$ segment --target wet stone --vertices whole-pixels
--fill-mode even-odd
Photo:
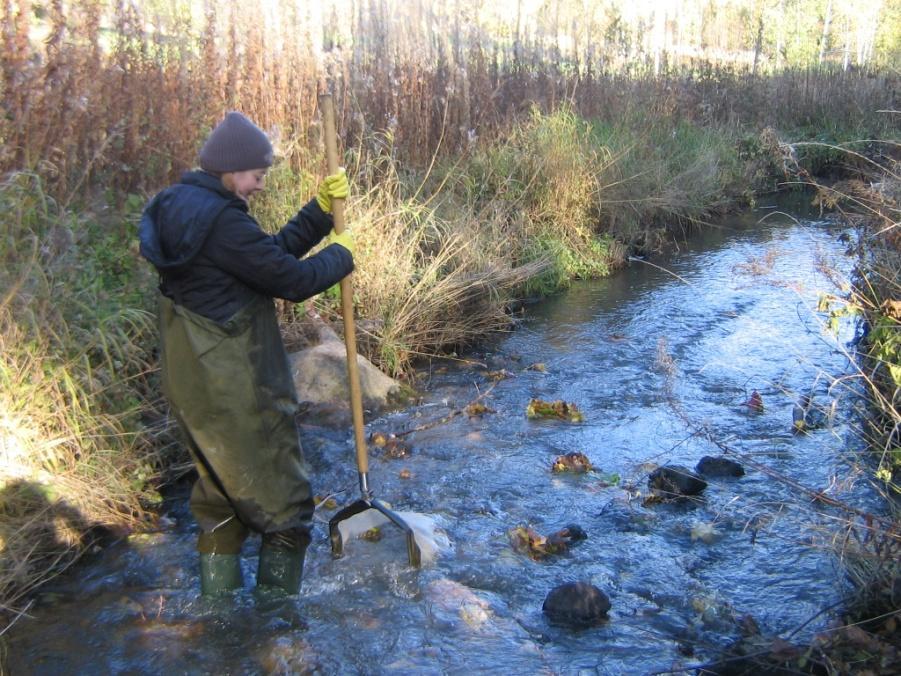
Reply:
[[[582,527],[576,524],[568,524],[555,533],[554,536],[564,539],[568,542],[573,542],[587,539],[588,535]]]
[[[675,465],[666,465],[656,469],[649,475],[648,486],[653,491],[672,497],[699,495],[707,486],[707,482],[686,467]]]
[[[733,460],[723,457],[703,456],[695,468],[700,475],[713,476],[738,477],[745,475],[743,466],[739,463]]]
[[[643,510],[639,511],[625,504],[615,504],[606,509],[600,514],[601,522],[614,531],[624,533],[635,533],[641,535],[646,535],[650,533],[657,518],[654,514]]]
[[[602,591],[592,584],[585,582],[570,582],[558,586],[547,595],[542,609],[552,623],[565,625],[573,627],[584,627],[594,625],[605,619],[611,606],[609,599]]]

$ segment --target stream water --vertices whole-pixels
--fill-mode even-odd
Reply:
[[[59,578],[6,636],[9,673],[282,673],[365,674],[523,673],[645,673],[700,664],[738,636],[740,619],[751,616],[763,632],[802,640],[821,628],[848,588],[829,544],[837,515],[792,486],[748,465],[743,478],[713,478],[698,501],[645,505],[648,472],[658,463],[693,467],[702,456],[721,453],[710,437],[802,485],[866,509],[879,509],[852,457],[861,448],[854,392],[830,379],[854,372],[844,351],[854,336],[854,324],[841,322],[837,337],[822,329],[824,316],[816,312],[818,292],[836,292],[819,270],[826,264],[846,275],[852,266],[840,227],[811,218],[795,221],[771,208],[740,215],[685,242],[673,256],[636,262],[609,279],[580,283],[564,294],[527,308],[517,328],[460,361],[430,368],[421,403],[369,422],[369,432],[406,433],[410,456],[393,460],[373,446],[369,479],[377,495],[400,509],[435,515],[452,545],[421,571],[408,568],[402,539],[387,530],[382,542],[350,541],[343,559],[332,559],[327,542],[328,508],[320,509],[300,598],[281,606],[252,593],[258,541],[249,541],[244,552],[246,588],[232,599],[210,602],[199,597],[194,526],[182,494],[172,498],[160,532],[129,537]],[[356,499],[357,484],[350,429],[319,427],[307,420],[301,432],[318,494],[338,493],[339,503]],[[549,623],[541,609],[545,597],[557,584],[578,580],[593,583],[610,597],[609,620],[578,631]],[[563,554],[536,561],[512,549],[508,532],[522,524],[548,535],[571,523],[582,526],[588,537]],[[529,421],[524,410],[532,397],[576,403],[586,422]],[[792,405],[805,392],[832,414],[827,425],[804,435],[792,434]],[[570,451],[587,454],[596,471],[579,475],[552,473],[553,458]],[[493,387],[480,401],[491,410],[480,416],[457,415],[434,424]],[[756,388],[765,408],[756,414],[743,404]],[[503,369],[511,375],[495,384],[486,373]]]

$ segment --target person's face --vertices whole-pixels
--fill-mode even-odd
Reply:
[[[265,185],[265,176],[268,170],[264,168],[230,173],[230,180],[226,182],[226,186],[240,197],[246,201],[254,194],[264,189]]]

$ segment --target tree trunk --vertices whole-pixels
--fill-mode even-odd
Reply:
[[[752,75],[756,76],[759,60],[761,53],[764,27],[762,11],[758,16],[758,28],[755,43],[754,59],[752,69]]]
[[[821,63],[823,62],[827,44],[828,41],[832,18],[832,0],[828,0],[825,13],[822,36],[821,38],[818,62]]]
[[[665,46],[666,14],[665,9],[659,7],[654,9],[652,34],[654,58],[654,75],[659,77],[661,58]]]
[[[518,63],[520,59],[521,45],[520,46],[521,32],[522,4],[522,0],[517,0],[517,10],[516,25],[514,45],[514,60]]]
[[[777,68],[781,68],[784,64],[785,52],[785,37],[786,15],[785,0],[779,0],[779,12],[777,34],[776,54],[775,56]]]

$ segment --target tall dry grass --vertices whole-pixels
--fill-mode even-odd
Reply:
[[[472,210],[460,205],[451,216],[426,199],[403,195],[404,189],[396,172],[391,171],[374,186],[350,200],[348,212],[356,233],[356,299],[360,315],[368,320],[369,343],[375,345],[370,356],[385,370],[394,375],[400,375],[409,370],[416,359],[474,343],[489,333],[510,325],[507,304],[526,281],[540,273],[548,264],[546,260],[516,261],[506,239],[491,234],[497,223],[478,220]]]
[[[855,366],[853,374],[837,385],[862,391],[869,410],[856,431],[864,451],[873,483],[884,497],[890,519],[875,521],[870,517],[850,519],[834,538],[835,550],[855,588],[855,596],[848,606],[849,617],[873,631],[882,631],[886,622],[890,624],[901,603],[901,512],[898,508],[901,495],[901,158],[901,145],[895,140],[861,142],[842,147],[827,145],[825,149],[843,156],[857,170],[852,176],[828,184],[812,177],[795,163],[799,148],[789,145],[783,146],[787,166],[794,169],[798,179],[814,189],[821,208],[837,211],[847,223],[856,226],[858,260],[853,279],[835,279],[838,288],[848,289],[844,298],[833,297],[819,307],[830,319],[849,315],[859,317],[866,331],[858,343],[848,351],[849,362]],[[854,148],[876,144],[864,154]],[[825,268],[826,275],[836,275],[831,269]]]
[[[145,525],[151,519],[147,509],[155,494],[149,482],[158,471],[160,450],[151,444],[152,402],[146,380],[153,367],[147,340],[152,332],[152,315],[125,302],[108,276],[114,265],[101,272],[92,261],[108,245],[105,233],[64,209],[46,194],[37,175],[17,173],[0,183],[0,207],[5,215],[0,238],[0,438],[0,610],[15,615],[28,593],[64,568],[101,536]],[[110,248],[108,256],[123,256]]]

